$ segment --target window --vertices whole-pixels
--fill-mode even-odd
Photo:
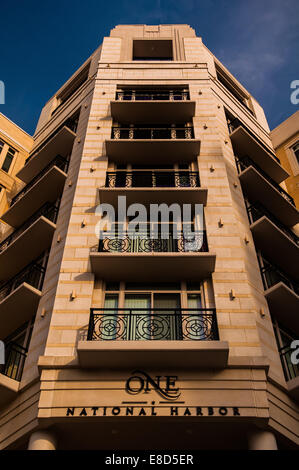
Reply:
[[[4,146],[4,142],[1,140],[0,141],[0,154],[2,151]]]
[[[173,51],[172,40],[133,40],[133,60],[173,60]]]
[[[63,90],[58,96],[57,94],[57,99],[58,103],[57,106],[52,113],[52,115],[78,90],[86,81],[87,81],[89,73],[90,65],[89,63]]]
[[[247,98],[242,90],[238,87],[237,83],[232,80],[225,72],[224,70],[220,69],[220,68],[216,63],[216,72],[218,81],[244,106],[246,107],[249,112],[253,115],[254,115],[253,111],[249,108]]]
[[[299,140],[292,148],[292,149],[297,160],[298,165],[299,163]]]
[[[2,165],[2,170],[8,173],[12,163],[14,157],[16,153],[16,151],[10,147],[9,147],[8,151]]]

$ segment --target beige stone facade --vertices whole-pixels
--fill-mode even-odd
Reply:
[[[6,283],[27,267],[26,276],[0,302],[7,322],[0,332],[0,339],[17,343],[12,336],[24,323],[28,341],[22,343],[24,358],[22,374],[17,374],[15,364],[3,370],[0,379],[1,412],[0,417],[1,449],[133,449],[249,449],[297,448],[299,442],[298,365],[291,363],[291,342],[298,337],[298,244],[293,228],[299,221],[299,214],[282,187],[288,174],[275,157],[264,112],[258,103],[214,56],[188,25],[122,25],[114,28],[99,48],[43,108],[36,130],[31,158],[18,174],[25,188],[1,218],[20,233],[0,254],[7,266],[1,279]],[[95,233],[99,218],[95,208],[102,202],[114,204],[118,195],[126,195],[131,202],[203,203],[207,245],[198,252],[189,252],[180,245],[167,244],[167,248],[128,248],[126,244],[103,248]],[[45,204],[50,204],[53,212],[38,213],[34,222],[22,231],[21,226]],[[138,172],[151,173],[155,184],[132,183]],[[34,259],[43,282],[38,285],[29,280]],[[163,172],[169,177],[177,175],[176,183],[156,184]],[[152,307],[150,325],[140,310],[141,303]],[[163,311],[155,317],[157,305],[171,305]],[[168,334],[155,333],[155,327],[164,329],[167,324]],[[18,269],[9,267],[17,258]],[[195,174],[197,179],[181,182]],[[137,321],[142,322],[142,335],[138,328]],[[128,304],[133,311],[128,318]]]

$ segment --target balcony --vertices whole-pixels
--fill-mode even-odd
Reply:
[[[129,123],[145,123],[149,122],[169,123],[169,116],[176,122],[190,122],[195,114],[195,101],[191,101],[188,90],[179,89],[169,90],[140,89],[132,90],[129,89],[116,92],[116,100],[111,102],[111,114],[116,122]]]
[[[27,350],[16,343],[10,342],[5,347],[5,364],[0,366],[0,407],[5,405],[15,397],[19,389],[19,383],[21,380],[23,369],[27,354]]]
[[[282,167],[279,160],[274,153],[245,126],[242,122],[237,119],[235,119],[228,123],[230,136],[235,154],[241,159],[246,156],[248,156],[266,173],[275,181],[279,183],[285,180],[289,175]]]
[[[44,169],[53,159],[53,157],[59,155],[68,160],[71,153],[76,134],[68,126],[64,126],[53,135],[27,159],[24,167],[18,172],[17,177],[26,183],[28,183]]]
[[[50,246],[54,232],[56,228],[56,224],[59,208],[59,201],[55,204],[47,203],[41,208],[20,227],[13,232],[0,243],[0,280],[11,277],[18,272],[33,259],[35,259]]]
[[[296,225],[299,221],[299,213],[295,206],[293,198],[268,175],[251,159],[248,157],[243,157],[242,159],[236,158],[237,167],[242,187],[249,199],[253,202],[260,200],[267,209],[277,214],[284,225],[291,226]]]
[[[190,241],[182,234],[177,240],[170,235],[168,238],[159,237],[155,239],[146,234],[134,234],[121,237],[114,234],[112,235],[107,234],[91,252],[90,257],[92,271],[100,278],[112,281],[122,279],[128,281],[133,281],[137,279],[141,282],[153,280],[162,281],[166,279],[170,281],[177,281],[182,279],[191,280],[197,280],[206,278],[214,271],[216,255],[208,251],[206,231],[197,231]]]
[[[216,313],[215,309],[132,309],[91,309],[87,340],[78,342],[78,354],[81,367],[99,367],[99,364],[103,364],[107,367],[154,367],[209,367],[222,368],[226,366],[228,357],[228,343],[219,341]]]
[[[24,223],[30,216],[40,208],[40,206],[48,202],[55,202],[62,193],[67,175],[66,173],[68,169],[68,161],[63,158],[58,156],[46,167],[12,199],[10,208],[7,210],[1,218],[5,222],[13,227],[17,227]]]
[[[294,351],[289,344],[283,347],[279,350],[280,354],[281,361],[285,377],[288,386],[289,394],[297,401],[299,401],[299,365],[293,364],[291,360],[291,356]]]
[[[45,268],[42,263],[42,259],[39,259],[27,266],[19,273],[16,276],[0,286],[0,338],[5,337],[15,330],[21,325],[30,319],[36,312],[41,295],[41,293],[45,272]]]
[[[299,252],[299,238],[292,230],[280,223],[273,214],[266,210],[262,204],[257,203],[249,205],[247,202],[247,211],[250,223],[251,223],[250,227],[253,235],[256,246],[261,249],[267,258],[271,260],[296,279],[298,278]]]
[[[100,199],[101,203],[109,203],[117,207],[118,196],[126,196],[128,205],[135,203],[144,203],[148,201],[153,204],[158,203],[163,203],[170,204],[175,202],[181,204],[194,204],[196,203],[206,205],[207,199],[207,189],[200,187],[199,173],[186,170],[171,171],[167,170],[151,171],[135,170],[131,171],[123,170],[119,170],[116,172],[108,172],[106,176],[106,183],[105,188],[99,188]]]
[[[265,292],[265,296],[268,302],[270,310],[277,320],[288,325],[293,331],[299,331],[299,285],[291,279],[276,266],[271,263],[262,256],[259,260],[261,273]]]
[[[150,159],[152,163],[156,162],[165,163],[175,163],[184,157],[184,162],[193,161],[199,155],[200,149],[200,140],[194,138],[194,132],[193,127],[132,127],[128,128],[122,127],[112,127],[112,132],[111,139],[106,141],[106,151],[108,156],[116,163],[127,163],[128,160],[132,163],[138,163],[142,162],[146,159]]]

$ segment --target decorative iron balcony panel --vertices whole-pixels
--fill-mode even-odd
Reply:
[[[291,356],[293,352],[294,354],[294,349],[292,349],[289,344],[288,346],[287,346],[282,347],[279,351],[280,353],[280,357],[286,381],[289,381],[299,376],[299,365],[297,364],[293,364],[291,360]]]
[[[156,100],[163,101],[161,100],[172,101],[183,101],[190,100],[189,92],[186,90],[155,90],[145,89],[143,90],[124,90],[116,92],[116,100],[121,101],[151,101]]]
[[[265,291],[269,289],[280,282],[282,282],[292,290],[299,296],[299,286],[296,282],[292,280],[286,275],[277,267],[271,263],[263,257],[259,258],[260,268],[264,287]]]
[[[35,288],[42,291],[42,287],[44,279],[46,268],[39,263],[39,261],[36,261],[27,266],[19,273],[13,278],[1,285],[0,286],[0,302],[21,285],[21,284],[26,283]]]
[[[6,249],[10,245],[29,227],[38,219],[42,216],[46,217],[49,220],[55,224],[57,219],[59,208],[60,200],[55,203],[57,204],[47,203],[45,204],[36,212],[23,224],[16,230],[14,231],[6,238],[0,243],[0,253]]]
[[[21,381],[24,365],[27,354],[27,350],[16,343],[10,341],[5,347],[5,364],[0,366],[0,373],[8,377],[17,381]]]
[[[208,341],[219,340],[218,328],[215,309],[182,309],[144,308],[136,309],[132,308],[128,309],[91,309],[87,341],[101,341],[121,340],[125,341],[152,340],[177,340]]]
[[[193,127],[162,127],[158,128],[152,127],[131,127],[127,128],[123,127],[117,127],[112,127],[112,132],[111,139],[142,139],[146,140],[165,139],[194,139],[194,131]]]
[[[58,155],[37,175],[18,193],[12,198],[10,206],[12,207],[15,203],[21,199],[35,184],[38,181],[53,167],[55,166],[62,170],[62,171],[66,173],[68,169],[69,161],[59,155]]]
[[[280,193],[288,202],[294,206],[295,206],[295,203],[292,197],[277,183],[265,172],[249,157],[247,155],[246,157],[240,158],[236,157],[236,161],[238,172],[239,174],[251,166],[257,170],[269,183],[277,189]]]
[[[282,231],[299,247],[299,237],[290,229],[283,224],[270,212],[260,203],[257,202],[253,204],[251,204],[246,201],[246,207],[249,220],[250,224],[255,222],[265,216],[270,220]]]
[[[99,241],[98,251],[104,253],[106,252],[111,253],[115,252],[122,253],[147,253],[154,252],[158,253],[165,252],[167,253],[208,252],[208,247],[206,231],[196,231],[193,236],[187,237],[183,234],[178,238],[174,238],[171,234],[167,239],[159,235],[158,238],[152,238],[148,233],[140,234],[131,234],[123,236],[119,236],[107,233],[107,236]]]
[[[133,171],[119,170],[115,172],[108,172],[106,176],[106,187],[112,188],[127,187],[125,188],[138,187],[182,187],[184,188],[189,187],[191,188],[200,187],[199,172],[191,172],[187,170],[169,171]]]

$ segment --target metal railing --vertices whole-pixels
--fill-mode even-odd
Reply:
[[[68,169],[69,161],[63,157],[59,155],[58,155],[37,175],[19,192],[12,198],[10,206],[11,205],[12,206],[18,201],[33,187],[35,183],[41,179],[50,169],[51,168],[55,166],[62,170],[62,171],[66,173]]]
[[[31,286],[41,291],[44,279],[46,268],[41,264],[41,257],[39,259],[28,265],[20,272],[14,277],[0,286],[0,302],[3,300],[18,287],[25,282]]]
[[[124,253],[149,253],[154,252],[159,253],[163,252],[172,253],[203,252],[208,252],[208,247],[206,231],[195,231],[194,235],[187,236],[181,233],[177,239],[171,234],[165,235],[166,239],[161,232],[157,237],[151,237],[149,233],[129,234],[121,235],[119,236],[113,232],[109,233],[102,239],[100,239],[99,244],[94,251],[111,253],[115,252]]]
[[[244,128],[253,138],[255,140],[265,149],[268,154],[280,164],[280,161],[278,157],[274,154],[272,150],[265,145],[245,124],[237,118],[235,118],[235,119],[227,121],[228,126],[230,134],[240,126]]]
[[[286,381],[292,380],[293,379],[299,376],[299,365],[297,364],[292,363],[291,358],[292,353],[294,353],[294,349],[292,349],[289,344],[288,346],[283,347],[279,349],[280,357]]]
[[[275,189],[279,191],[283,198],[285,199],[291,204],[295,206],[295,203],[292,197],[277,183],[264,171],[250,158],[250,157],[246,156],[241,158],[237,157],[235,158],[238,171],[239,174],[243,171],[251,166],[257,170]]]
[[[0,373],[8,377],[17,381],[20,381],[22,376],[24,365],[28,350],[14,342],[9,342],[5,347],[5,364],[0,365]]]
[[[139,89],[137,90],[130,89],[126,90],[116,91],[116,100],[121,101],[153,101],[157,100],[174,101],[183,101],[190,100],[189,92],[186,90],[175,89],[173,90],[160,90],[142,89],[144,90]]]
[[[250,224],[254,223],[256,221],[265,216],[270,220],[286,235],[299,247],[299,237],[290,229],[283,224],[270,212],[259,202],[251,203],[251,204],[246,200],[246,206],[249,220]]]
[[[292,290],[299,296],[299,286],[296,282],[292,280],[285,274],[276,266],[267,260],[261,255],[258,258],[261,272],[264,289],[267,290],[280,282],[282,282]]]
[[[157,139],[194,139],[194,131],[193,127],[153,127],[130,127],[126,128],[113,126],[111,135],[112,139],[148,139],[152,140]]]
[[[219,340],[219,336],[215,309],[148,308],[138,308],[110,309],[104,308],[102,309],[91,309],[87,340],[92,341],[105,340],[103,341],[116,340],[179,340],[206,341]]]
[[[175,171],[163,170],[158,171],[154,170],[141,171],[135,170],[130,171],[126,170],[119,170],[115,172],[108,172],[106,176],[106,187],[114,188],[115,187],[193,187],[200,187],[199,172],[191,172],[187,170],[179,170]]]
[[[46,203],[28,219],[27,219],[25,223],[20,226],[19,228],[14,231],[0,243],[0,253],[2,252],[10,245],[29,227],[38,219],[42,216],[46,217],[49,220],[55,224],[57,219],[59,209],[60,199],[55,204],[48,202]]]

